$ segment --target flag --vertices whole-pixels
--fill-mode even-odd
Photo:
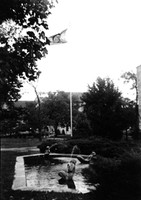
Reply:
[[[67,42],[65,37],[66,35],[66,33],[67,29],[63,30],[62,32],[49,37],[50,43],[50,45],[59,44],[66,43]]]

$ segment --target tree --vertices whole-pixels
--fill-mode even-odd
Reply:
[[[91,136],[91,130],[90,123],[86,115],[86,113],[82,112],[78,112],[77,116],[75,118],[75,127],[74,136],[77,137],[82,138],[86,138],[90,136]]]
[[[43,121],[44,119],[44,124],[49,124],[54,126],[57,133],[57,129],[58,125],[61,125],[62,127],[66,126],[67,128],[70,124],[70,104],[69,93],[67,93],[63,91],[58,91],[56,92],[50,92],[48,93],[48,97],[43,98],[42,100],[41,107],[41,111],[43,115],[42,118]],[[78,110],[78,102],[76,97],[74,97],[72,98],[73,104],[73,116],[75,116],[77,114]]]
[[[27,123],[29,126],[30,127],[34,130],[35,130],[41,126],[40,124],[39,126],[38,113],[38,108],[36,102],[30,102],[32,103],[28,103],[26,106],[26,113],[27,113],[26,117]],[[40,135],[39,136],[40,138]]]
[[[135,73],[131,72],[126,72],[122,74],[121,77],[122,78],[124,79],[124,83],[131,83],[131,89],[134,90],[135,90],[135,94],[136,98],[135,97],[136,101],[137,104],[138,100],[138,95],[137,80],[137,75]]]
[[[42,101],[41,109],[42,109],[44,117],[44,122],[54,126],[55,128],[56,133],[57,133],[57,129],[58,125],[64,126],[68,123],[69,119],[69,100],[68,96],[65,92],[61,91],[57,91],[59,92],[50,92],[48,93],[48,97],[43,98]]]
[[[122,110],[122,126],[125,133],[126,139],[127,141],[128,139],[129,133],[131,137],[132,135],[133,137],[133,134],[135,129],[136,119],[136,103],[127,98],[125,98],[123,99]]]
[[[36,86],[31,82],[28,83],[33,87],[33,88],[36,95],[37,102],[36,107],[37,120],[38,118],[37,122],[38,121],[36,124],[37,128],[38,126],[39,134],[39,139],[42,140],[41,129],[42,129],[41,114],[41,102],[39,94],[37,90],[37,86]],[[41,72],[39,70],[38,76],[37,77],[39,81],[39,77]]]
[[[26,121],[26,109],[21,107],[18,108],[13,106],[13,107],[10,108],[12,109],[4,109],[0,111],[1,112],[0,115],[0,134],[5,135],[7,134],[10,135],[16,132],[17,130],[17,126],[19,126],[24,122]]]
[[[122,74],[121,78],[123,78],[125,83],[131,83],[131,90],[135,90],[135,97],[136,95],[135,100],[135,112],[136,116],[135,125],[135,129],[133,137],[134,139],[138,139],[139,137],[139,117],[138,102],[138,94],[137,79],[137,75],[135,73],[131,72],[126,72]]]
[[[111,138],[112,139],[120,139],[122,135],[122,99],[121,94],[115,86],[113,82],[109,78],[103,79],[99,77],[98,77],[95,83],[94,82],[92,87],[88,86],[88,92],[84,93],[82,96],[82,100],[84,104],[84,112],[86,113],[87,117],[90,122],[93,132],[93,134]]]
[[[38,76],[39,71],[36,63],[37,61],[47,54],[46,44],[47,45],[51,44],[46,35],[46,30],[48,29],[47,18],[50,13],[50,9],[53,7],[53,3],[51,3],[47,0],[1,0],[0,3],[0,94],[1,92],[0,101],[0,108],[6,101],[6,103],[14,101],[20,98],[19,91],[22,86],[22,82],[21,80],[26,78],[30,81],[34,81]]]

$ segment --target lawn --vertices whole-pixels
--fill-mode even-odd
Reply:
[[[128,143],[124,142],[118,143],[106,141],[96,140],[95,141],[89,140],[72,140],[63,142],[65,149],[66,145],[71,146],[78,145],[83,153],[85,153],[84,149],[88,152],[94,148],[98,154],[98,158],[94,166],[95,174],[92,173],[90,179],[93,179],[93,176],[95,176],[100,185],[96,192],[92,193],[82,194],[62,193],[50,192],[21,191],[13,191],[11,188],[13,181],[15,162],[17,156],[27,155],[35,153],[35,149],[40,143],[38,139],[26,139],[3,138],[1,141],[1,147],[6,149],[1,150],[1,179],[0,183],[1,189],[1,200],[20,200],[18,199],[26,200],[46,200],[70,200],[74,199],[79,200],[79,199],[84,200],[91,199],[100,200],[104,199],[105,200],[140,200],[141,198],[141,143]],[[21,150],[21,147],[30,147],[34,147],[34,151],[30,148],[25,151],[25,149]],[[15,148],[20,148],[20,151],[16,150],[7,150],[7,148]],[[60,149],[62,151],[62,145]],[[39,152],[38,148],[36,152]],[[47,142],[49,145],[50,141]]]
[[[25,139],[27,138],[21,138],[23,139],[17,138],[2,138],[1,141],[1,147],[4,148],[14,148],[29,147],[34,147],[38,145],[39,143],[40,145],[40,143],[39,139],[35,138],[36,139],[31,138]]]

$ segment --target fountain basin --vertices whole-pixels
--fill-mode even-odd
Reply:
[[[82,172],[84,171],[82,170],[89,167],[89,165],[87,164],[82,164],[77,158],[77,154],[58,154],[52,153],[48,156],[44,154],[36,154],[28,156],[23,156],[17,157],[15,167],[15,174],[13,183],[12,188],[14,190],[26,190],[47,191],[62,192],[83,193],[87,193],[91,191],[97,189],[90,183],[88,183],[85,177]],[[59,181],[60,177],[58,176],[59,171],[66,170],[67,164],[72,158],[77,160],[76,161],[76,170],[75,174],[73,178],[73,182],[75,186],[75,188],[70,188],[68,184],[60,184]],[[86,157],[88,156],[84,155],[82,156]]]

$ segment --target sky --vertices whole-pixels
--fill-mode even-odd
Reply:
[[[141,65],[141,11],[140,13],[141,4],[141,0],[89,0],[58,0],[58,2],[51,11],[52,13],[48,19],[49,30],[47,32],[47,37],[59,33],[67,28],[66,37],[67,43],[47,46],[48,52],[47,56],[38,62],[37,64],[42,73],[41,74],[38,82],[34,83],[39,93],[53,91],[82,92],[86,92],[89,84],[91,87],[98,77],[104,78],[108,77],[112,79],[121,92],[123,92],[124,96],[131,97],[131,92],[129,88],[120,78],[123,73],[129,71],[136,73],[137,66]],[[29,84],[25,84],[21,92],[22,96],[21,100],[34,100],[36,97],[33,87]]]

